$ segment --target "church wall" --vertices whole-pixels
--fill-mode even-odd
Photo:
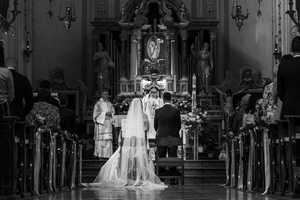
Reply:
[[[77,20],[73,22],[70,31],[66,31],[63,22],[57,19],[61,1],[52,1],[52,8],[54,15],[51,20],[47,14],[50,5],[40,1],[34,1],[33,39],[32,74],[32,78],[33,82],[39,79],[47,79],[49,75],[48,71],[55,67],[61,67],[65,69],[67,82],[72,83],[73,79],[81,79],[89,86],[93,85],[88,77],[92,72],[92,59],[93,49],[91,23],[95,18],[110,18],[119,19],[121,6],[129,1],[125,0],[99,0],[87,1],[73,0],[75,5]],[[261,5],[262,17],[257,17],[258,1],[247,1],[249,13],[249,18],[245,20],[243,25],[240,31],[231,17],[232,1],[214,0],[181,0],[186,6],[192,20],[215,21],[219,21],[217,37],[217,53],[215,66],[217,80],[216,84],[220,84],[225,77],[226,71],[229,71],[234,83],[239,83],[239,71],[242,67],[247,66],[252,67],[261,72],[263,77],[271,78],[272,71],[275,61],[273,54],[274,46],[274,37],[279,31],[273,27],[277,24],[276,20],[277,4],[284,0],[268,1],[262,1]],[[284,53],[288,53],[290,43],[289,28],[291,25],[289,18],[284,14],[287,7],[285,4],[281,9],[283,21],[286,25],[281,25],[283,42],[282,47]],[[246,13],[244,1],[239,1],[242,6],[244,15]],[[103,12],[100,12],[99,6],[103,1]],[[211,13],[207,12],[210,4],[213,10]],[[61,14],[64,15],[65,7],[63,4]]]
[[[242,67],[246,66],[254,68],[258,74],[259,70],[262,74],[262,77],[272,78],[272,69],[275,62],[273,55],[273,39],[274,37],[272,29],[273,25],[272,14],[274,8],[273,1],[262,1],[261,6],[262,15],[259,19],[256,14],[258,9],[258,5],[257,1],[247,1],[249,13],[249,18],[244,21],[244,25],[242,26],[240,32],[231,16],[228,18],[229,22],[228,24],[229,28],[229,64],[228,62],[229,69],[232,79],[235,84],[239,84],[239,71]],[[240,1],[244,15],[246,12],[244,1]],[[230,13],[231,15],[232,3],[231,1],[228,8]]]
[[[66,82],[72,84],[74,79],[83,79],[82,74],[82,69],[87,67],[83,60],[82,52],[87,50],[85,46],[84,48],[83,32],[82,27],[86,27],[86,21],[83,21],[83,7],[86,8],[82,3],[86,1],[72,0],[75,4],[76,20],[72,25],[68,32],[64,26],[64,23],[58,19],[58,15],[64,16],[65,14],[66,6],[69,6],[69,1],[63,1],[61,13],[59,13],[61,1],[52,1],[51,8],[53,15],[51,19],[47,13],[49,9],[49,5],[43,1],[35,1],[34,3],[33,38],[34,38],[33,42],[32,73],[33,84],[37,79],[49,79],[49,70],[58,67],[65,68]],[[84,11],[84,15],[86,15],[86,11]],[[86,37],[90,37],[85,34],[84,35]]]

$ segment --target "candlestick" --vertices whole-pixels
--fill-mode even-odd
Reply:
[[[221,125],[221,130],[224,130],[225,128],[225,124],[224,120],[222,120]]]
[[[275,38],[275,45],[278,45],[278,35],[276,35]]]

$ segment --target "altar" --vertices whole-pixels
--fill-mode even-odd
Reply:
[[[118,23],[105,21],[99,18],[92,22],[93,28],[93,48],[95,54],[100,42],[114,63],[114,67],[109,69],[109,80],[99,78],[95,80],[92,88],[92,92],[96,92],[105,86],[110,85],[109,89],[113,98],[119,95],[130,96],[134,95],[143,96],[145,92],[145,86],[151,82],[151,74],[157,74],[158,77],[157,82],[164,90],[181,96],[192,94],[192,87],[191,82],[193,75],[197,75],[197,85],[200,81],[200,75],[197,70],[198,64],[198,59],[193,56],[191,52],[191,48],[201,50],[204,44],[209,44],[209,50],[211,53],[211,62],[215,63],[217,49],[216,42],[216,37],[218,22],[200,23],[196,23],[191,21],[189,12],[184,4],[176,4],[173,0],[157,1],[129,1],[123,5],[120,19]],[[213,67],[210,72],[210,76],[207,80],[207,84],[214,84],[215,80],[215,70]],[[96,77],[92,73],[90,77]],[[203,89],[198,86],[197,90]],[[103,82],[109,81],[109,84]],[[96,84],[101,82],[100,86]]]
[[[188,132],[184,125],[182,123],[182,127],[180,131],[179,130],[180,136],[181,137],[183,137],[184,150],[183,155],[182,152],[179,150],[182,149],[178,147],[178,157],[180,157],[182,155],[184,156],[184,160],[198,160],[198,153],[203,153],[203,148],[201,151],[201,146],[199,149],[198,142],[198,137],[196,132],[192,137],[195,138],[192,144],[190,143],[189,138]],[[113,138],[114,136],[114,149],[116,149],[118,144],[119,135],[122,127],[122,121],[124,118],[125,120],[127,115],[115,115],[113,118],[114,133]],[[191,155],[187,158],[186,153],[187,148],[192,149]],[[181,115],[181,118],[185,117],[187,115]]]

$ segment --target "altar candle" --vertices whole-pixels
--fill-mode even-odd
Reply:
[[[134,92],[136,92],[136,76],[134,76]]]
[[[172,83],[174,83],[173,87],[173,91],[176,92],[177,91],[176,84],[176,75],[174,75],[174,82]]]
[[[224,120],[222,120],[221,125],[221,129],[224,130],[225,128],[225,124]]]
[[[102,76],[100,76],[100,92],[102,92]]]
[[[206,93],[208,93],[208,75],[206,75]]]
[[[192,88],[195,89],[196,89],[196,76],[197,75],[193,74],[192,81]]]

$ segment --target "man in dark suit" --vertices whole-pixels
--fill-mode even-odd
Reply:
[[[51,93],[52,87],[50,81],[46,80],[43,80],[40,84],[38,90],[41,89],[48,89]],[[59,108],[60,108],[60,104],[59,100],[51,96],[51,97],[48,102],[48,103],[58,107]],[[34,96],[34,102],[38,102],[40,101],[37,95],[35,98]]]
[[[179,137],[179,132],[181,128],[181,120],[180,111],[176,108],[172,107],[171,103],[172,97],[170,93],[166,91],[163,95],[164,106],[160,108],[155,111],[154,123],[154,127],[157,132],[157,140],[161,137],[173,136],[174,137]],[[168,153],[168,157],[177,157],[177,146],[168,147],[166,146],[159,146],[157,149],[159,158],[160,157],[166,157],[167,152]],[[171,173],[172,172],[176,172],[176,168],[170,168]],[[164,171],[165,169],[160,167],[160,171]],[[172,181],[171,179],[171,183],[172,185]]]
[[[67,95],[63,94],[61,94],[60,96],[59,94],[60,108],[59,110],[60,114],[60,125],[63,130],[67,130],[68,132],[72,134],[76,134],[76,116],[75,111],[67,107],[68,99]]]
[[[292,41],[291,50],[293,53],[293,59],[286,62],[280,63],[277,78],[278,82],[277,85],[278,95],[282,103],[282,108],[280,118],[283,120],[285,115],[300,115],[300,106],[299,102],[300,98],[300,89],[299,91],[300,82],[300,36],[295,36]]]
[[[17,70],[18,62],[16,58],[12,57],[8,57],[5,61],[5,65],[9,68],[12,74],[14,81],[14,93],[15,97],[11,103],[10,102],[11,113],[13,116],[17,116],[22,121],[24,121],[26,116],[30,111],[33,107],[33,96],[32,87],[30,82],[27,77],[17,72]]]

